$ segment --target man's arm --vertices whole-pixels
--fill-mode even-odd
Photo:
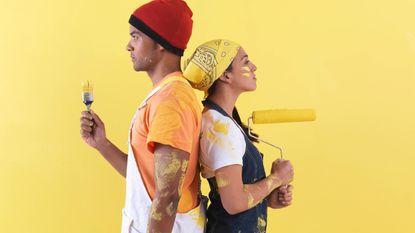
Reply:
[[[188,164],[189,157],[189,153],[172,147],[167,145],[160,144],[156,144],[154,152],[155,169],[154,173],[155,177],[156,191],[151,207],[148,223],[147,233],[158,233],[171,232],[173,228],[177,210],[178,203],[180,198],[185,175]]]
[[[124,153],[107,139],[105,132],[105,127],[103,122],[96,113],[92,111],[90,112],[85,111],[81,113],[80,123],[81,121],[81,136],[84,141],[89,145],[94,148],[98,150],[103,156],[122,176],[126,177],[127,158],[127,154]]]

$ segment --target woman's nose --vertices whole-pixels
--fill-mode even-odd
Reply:
[[[258,69],[257,68],[255,64],[251,62],[251,68],[252,72],[254,72]]]

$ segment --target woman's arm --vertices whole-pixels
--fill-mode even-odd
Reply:
[[[245,211],[255,206],[268,196],[273,190],[282,185],[290,183],[293,178],[293,172],[292,167],[289,161],[285,160],[284,161],[276,160],[273,164],[273,172],[265,178],[253,184],[243,184],[242,179],[242,165],[232,165],[220,168],[215,171],[215,175],[219,193],[221,197],[222,204],[227,212],[232,215]]]

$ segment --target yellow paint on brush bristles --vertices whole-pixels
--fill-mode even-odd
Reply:
[[[82,100],[83,102],[86,106],[87,107],[87,111],[90,111],[91,106],[94,100],[93,97],[93,88],[92,83],[88,80],[82,83]]]
[[[92,83],[88,80],[82,83],[83,91],[84,92],[93,92],[93,90]]]

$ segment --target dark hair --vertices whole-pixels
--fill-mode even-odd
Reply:
[[[232,112],[232,117],[238,124],[243,130],[244,132],[252,142],[260,143],[259,142],[259,140],[255,138],[254,137],[259,137],[258,136],[258,134],[254,133],[251,130],[251,135],[255,136],[253,137],[250,136],[248,132],[249,130],[248,126],[243,123],[242,122],[240,116],[236,107],[235,106]],[[216,87],[219,80],[220,79],[217,79],[208,90],[208,96],[212,95],[213,94],[216,92]],[[231,72],[232,70],[232,62],[225,71],[226,72]]]

